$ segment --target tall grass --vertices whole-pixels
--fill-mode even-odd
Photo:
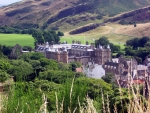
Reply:
[[[28,86],[23,83],[17,83],[11,87],[9,92],[5,97],[3,101],[2,112],[3,113],[34,113],[38,111],[36,110],[40,110],[40,106],[42,105],[42,93],[41,95],[40,90],[38,91],[36,91],[28,87]]]
[[[140,96],[139,86],[134,86],[130,84],[128,84],[128,88],[125,89],[120,87],[114,90],[114,94],[112,95],[106,93],[103,88],[99,88],[100,92],[99,97],[96,98],[100,98],[99,99],[98,103],[102,104],[102,107],[96,107],[95,104],[94,99],[92,99],[88,96],[87,89],[88,85],[82,83],[76,82],[74,78],[72,81],[68,81],[62,85],[65,87],[61,90],[57,92],[55,92],[55,104],[56,102],[55,108],[55,112],[58,113],[150,113],[149,109],[150,105],[149,101],[145,99],[141,94]],[[48,113],[52,111],[48,109],[49,105],[52,102],[48,101],[48,100],[46,95],[42,95],[42,91],[37,89],[33,89],[24,83],[18,83],[11,87],[10,91],[7,96],[6,94],[5,100],[3,106],[2,113]]]

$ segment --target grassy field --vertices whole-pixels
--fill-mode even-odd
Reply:
[[[9,46],[13,46],[17,44],[21,45],[22,46],[31,46],[33,49],[34,45],[34,40],[32,36],[30,35],[15,34],[0,34],[0,44],[3,45]]]

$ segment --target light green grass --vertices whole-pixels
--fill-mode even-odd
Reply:
[[[21,34],[0,34],[0,44],[3,45],[9,46],[13,46],[17,44],[18,44],[22,46],[31,46],[33,49],[34,45],[34,40],[32,36],[31,35]]]
[[[90,44],[91,43],[95,42],[91,39],[93,38],[90,39],[83,35],[67,35],[69,36],[64,36],[60,38],[61,43],[62,42],[67,41],[67,43],[72,43],[73,39],[75,41],[81,41],[82,44],[85,44],[87,40]]]

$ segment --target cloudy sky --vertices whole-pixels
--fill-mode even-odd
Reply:
[[[20,1],[22,0],[0,0],[0,4],[5,5],[6,5],[16,2]]]

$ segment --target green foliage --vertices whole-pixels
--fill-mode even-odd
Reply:
[[[87,84],[87,88],[88,88],[87,92],[88,96],[92,99],[94,99],[100,95],[102,94],[101,89],[102,89],[104,94],[108,94],[111,93],[109,94],[113,93],[112,86],[112,85],[105,82],[101,79],[95,79],[84,77],[79,77],[81,78],[77,78],[76,82],[78,83],[79,82],[86,84]]]
[[[19,56],[19,59],[29,62],[29,60],[40,60],[41,58],[45,58],[44,54],[39,52],[28,52],[30,53],[25,53]]]
[[[119,52],[121,49],[122,48],[118,45],[114,45],[114,44],[109,42],[108,38],[104,36],[101,37],[97,40],[95,40],[95,46],[97,47],[101,46],[100,45],[105,47],[105,48],[109,45],[112,52],[114,53],[115,52]]]
[[[79,83],[75,82],[74,83],[74,78],[71,82],[71,80],[66,81],[66,82],[63,86],[63,90],[62,90],[57,94],[58,96],[59,103],[62,103],[63,105],[63,112],[67,112],[71,111],[72,113],[76,108],[76,112],[78,113],[80,110],[79,101],[80,103],[80,104],[82,107],[86,104],[85,101],[86,97],[87,89],[86,83],[78,82]],[[59,104],[59,108],[60,110],[60,106]],[[63,102],[61,101],[64,100]]]
[[[125,52],[119,51],[116,55],[117,58],[121,56],[122,56],[126,55],[123,53]]]
[[[22,112],[29,113],[34,113],[40,110],[40,108],[42,104],[42,92],[41,94],[40,90],[34,89],[29,87],[28,83],[17,83],[11,87],[11,89],[8,94],[4,104],[4,109],[2,109],[2,112],[5,113],[9,113],[13,112],[18,113]]]
[[[59,36],[61,34],[57,35],[55,31],[44,31],[43,35],[45,42],[47,42],[51,43],[52,41],[56,43],[58,43],[59,39],[60,41]],[[58,33],[60,33],[59,31]]]
[[[113,74],[109,73],[106,74],[106,75],[101,78],[102,79],[106,82],[110,84],[111,84],[115,81],[113,81],[115,77],[114,76]]]
[[[28,46],[23,46],[22,50],[23,49],[25,51],[30,51],[31,52],[32,51],[32,47]]]
[[[35,41],[35,43],[42,44],[44,43],[44,39],[42,35],[42,32],[38,30],[34,30],[34,32],[32,32],[32,37],[34,37]]]
[[[3,45],[2,48],[2,50],[3,54],[7,56],[10,55],[11,51],[12,51],[12,47],[11,46],[7,46]]]
[[[10,64],[8,60],[6,59],[0,59],[0,70],[6,71],[7,72],[10,68]]]
[[[114,45],[113,43],[109,43],[111,51],[114,53],[116,52],[120,52],[121,48],[119,45]]]
[[[2,82],[2,83],[6,81],[9,77],[9,75],[4,71],[0,70],[0,82]]]
[[[139,47],[144,47],[146,43],[150,41],[150,38],[148,37],[141,37],[143,38],[138,39],[140,38],[136,38],[126,41],[126,45],[128,46],[132,46],[134,48],[132,49],[137,49]]]
[[[54,60],[49,59],[45,58],[42,58],[40,59],[41,65],[45,70],[58,70],[58,63]]]
[[[95,46],[98,47],[100,46],[98,45],[105,46],[109,45],[109,41],[107,37],[104,36],[102,37],[97,40],[95,40]]]
[[[27,79],[29,75],[33,73],[34,72],[31,64],[28,63],[22,60],[12,60],[10,61],[11,67],[12,68],[10,68],[8,73],[13,76],[15,77],[13,78],[17,81],[23,81]]]
[[[32,65],[33,69],[36,69],[34,70],[41,68],[41,64],[39,60],[31,60],[28,62]]]
[[[70,70],[75,71],[77,70],[75,69],[81,67],[81,63],[79,62],[71,62],[69,65]]]
[[[56,70],[58,71],[52,70],[47,70],[49,71],[40,72],[39,77],[39,79],[51,81],[56,83],[60,84],[65,82],[67,78],[70,79],[72,79],[75,74],[76,73],[74,73],[71,71],[62,71]]]
[[[58,69],[61,70],[69,70],[69,65],[65,63],[61,62],[58,62]]]
[[[40,60],[40,59],[45,57],[43,53],[37,52],[32,52],[34,53],[30,53],[30,59],[33,60]]]
[[[64,36],[64,33],[60,31],[58,31],[57,35],[58,33],[58,36]]]
[[[148,56],[150,53],[149,48],[138,47],[138,50],[134,50],[131,46],[126,46],[125,51],[125,55],[128,56],[133,56],[136,60],[137,58],[137,60],[140,64],[141,60],[144,61],[146,56]]]
[[[111,110],[115,109],[114,106],[116,107],[118,112],[121,113],[127,113],[127,109],[129,102],[132,97],[132,95],[129,94],[127,90],[127,89],[120,88],[122,89],[117,88],[113,91],[115,92],[111,94],[110,99],[110,107],[113,109]],[[130,95],[130,97],[128,96]]]

